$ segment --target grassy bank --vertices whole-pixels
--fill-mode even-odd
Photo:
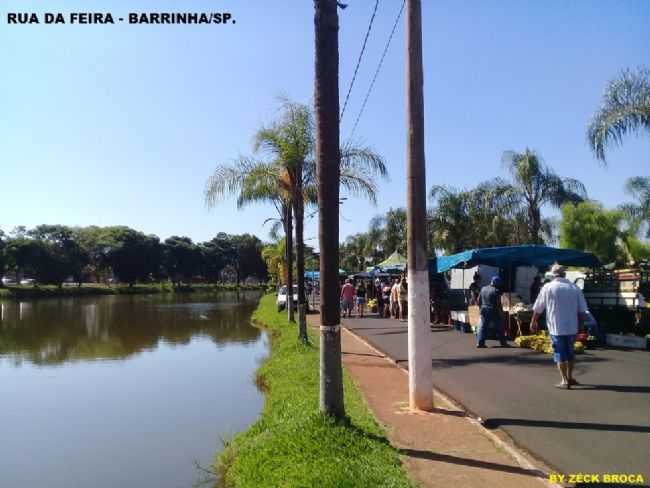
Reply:
[[[190,286],[174,287],[168,283],[160,283],[158,284],[137,284],[132,287],[125,285],[116,285],[110,286],[99,284],[85,284],[80,287],[76,286],[65,286],[61,288],[53,285],[23,286],[12,286],[0,289],[0,299],[27,299],[57,297],[74,297],[100,295],[127,295],[164,293],[207,292],[244,290],[265,290],[265,285],[242,285],[238,287],[233,284],[199,284]]]
[[[344,381],[346,411],[350,421],[337,424],[320,414],[318,408],[319,382],[319,354],[317,333],[310,330],[311,345],[305,346],[298,343],[296,326],[288,323],[285,313],[277,313],[273,295],[265,295],[253,317],[255,323],[269,330],[272,335],[270,356],[258,370],[258,379],[265,389],[265,405],[261,417],[249,430],[234,437],[217,459],[216,468],[222,477],[221,482],[228,487],[332,487],[373,486],[408,487],[412,486],[400,464],[397,452],[385,440],[383,429],[375,422],[360,394],[346,373]]]

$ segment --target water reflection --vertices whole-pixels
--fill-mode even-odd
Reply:
[[[176,345],[188,344],[194,336],[208,337],[220,347],[232,343],[237,344],[253,342],[259,338],[261,331],[249,325],[248,320],[260,296],[258,292],[225,292],[216,294],[165,294],[141,296],[112,296],[54,299],[25,302],[0,302],[0,356],[10,358],[18,367],[24,360],[39,365],[54,365],[72,361],[84,361],[102,359],[123,359],[143,351],[156,349],[160,342]]]

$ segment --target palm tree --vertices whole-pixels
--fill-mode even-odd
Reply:
[[[606,163],[605,150],[608,145],[613,144],[620,145],[624,136],[630,133],[637,134],[644,130],[650,132],[650,70],[645,67],[640,67],[635,70],[625,69],[618,77],[609,81],[604,94],[601,107],[593,116],[588,126],[587,133],[588,143],[599,160]]]
[[[467,190],[459,190],[444,186],[432,186],[429,196],[436,205],[430,212],[430,221],[433,231],[430,237],[432,246],[440,248],[449,253],[456,253],[470,248],[516,244],[521,242],[518,226],[518,217],[521,211],[520,198],[518,191],[508,183],[498,178],[481,184],[474,188]]]
[[[312,112],[306,105],[293,102],[285,99],[283,103],[283,114],[278,122],[258,132],[255,145],[256,150],[262,149],[273,155],[278,164],[279,170],[280,187],[288,196],[295,220],[296,266],[298,295],[299,337],[304,343],[308,340],[305,315],[304,246],[304,204],[315,204],[317,199],[316,172],[316,165],[314,157],[314,126]],[[349,142],[340,147],[340,184],[350,195],[364,197],[375,204],[377,190],[375,182],[375,176],[385,177],[388,173],[383,159],[370,148]]]
[[[631,225],[631,232],[636,235],[644,223],[647,225],[646,232],[646,237],[650,239],[650,177],[634,177],[627,180],[625,187],[626,192],[635,198],[636,202],[622,205],[621,208]]]
[[[559,176],[550,168],[544,165],[539,155],[526,147],[525,152],[505,151],[502,157],[502,161],[511,174],[513,186],[519,194],[527,213],[527,221],[529,242],[536,244],[542,242],[540,236],[543,224],[543,220],[541,216],[541,208],[546,204],[558,209],[565,203],[579,203],[587,197],[585,186],[580,181],[570,178],[563,178]]]
[[[207,182],[205,193],[207,205],[212,206],[225,195],[237,195],[237,207],[256,202],[271,202],[275,207],[283,224],[286,239],[287,285],[289,291],[293,289],[293,216],[295,220],[296,246],[296,267],[298,291],[299,336],[302,341],[307,342],[305,310],[304,253],[304,204],[315,204],[317,199],[316,176],[316,166],[314,158],[314,125],[311,110],[306,105],[281,99],[282,112],[280,117],[272,124],[259,130],[254,139],[253,149],[256,154],[263,153],[270,157],[267,161],[243,156],[230,165],[219,165]],[[387,177],[387,170],[383,159],[369,147],[348,143],[340,149],[341,160],[340,185],[353,196],[362,196],[375,203],[377,190],[374,176]],[[292,293],[288,293],[287,304],[289,319],[293,321]]]
[[[291,291],[293,287],[293,239],[291,195],[290,183],[287,173],[276,159],[269,161],[250,157],[241,156],[230,165],[224,164],[218,165],[213,174],[208,178],[205,188],[205,200],[208,208],[212,208],[223,198],[233,195],[237,196],[237,207],[240,209],[251,203],[272,203],[278,213],[286,239],[287,285],[289,292],[287,296],[287,306],[289,320],[293,321],[293,295]],[[255,153],[260,148],[260,135],[268,129],[261,129],[256,136],[254,147]]]

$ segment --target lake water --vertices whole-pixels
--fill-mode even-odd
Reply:
[[[0,488],[108,488],[123,487],[190,488],[203,478],[195,463],[209,468],[222,444],[221,439],[243,430],[258,418],[264,399],[254,383],[254,373],[267,351],[266,335],[250,325],[250,317],[261,294],[254,292],[211,294],[167,294],[140,296],[111,296],[0,303]]]

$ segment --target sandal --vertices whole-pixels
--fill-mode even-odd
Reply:
[[[553,386],[557,388],[560,389],[570,389],[570,384],[566,383],[560,383]]]

